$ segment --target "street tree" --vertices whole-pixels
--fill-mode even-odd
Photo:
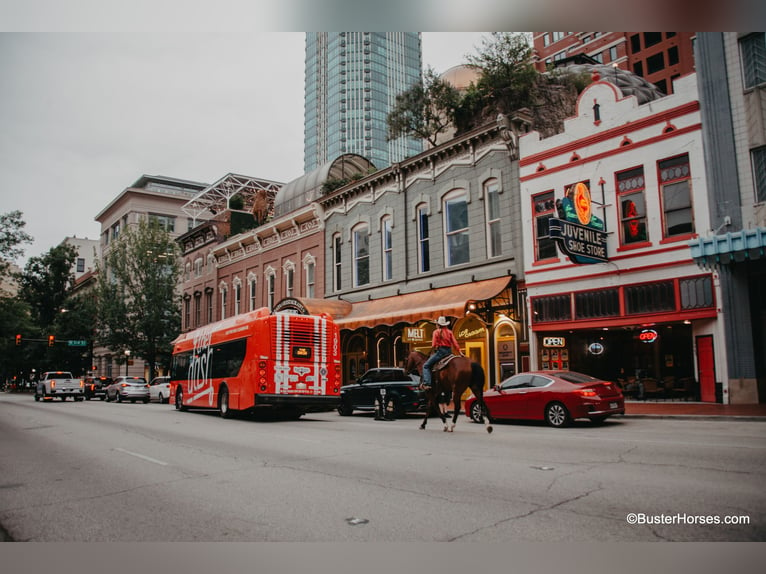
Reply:
[[[98,342],[111,349],[117,356],[122,356],[125,350],[130,350],[133,356],[141,356],[150,366],[150,377],[154,375],[157,364],[168,364],[172,349],[171,343],[180,331],[180,300],[177,293],[177,285],[181,270],[178,246],[168,233],[157,224],[142,219],[137,226],[130,228],[121,235],[120,239],[112,243],[98,267]]]
[[[416,84],[397,96],[394,107],[387,117],[388,133],[389,142],[401,136],[419,137],[426,140],[433,145],[437,144],[438,135],[444,132],[453,124],[455,108],[459,105],[460,97],[459,90],[443,79],[429,66],[424,73],[422,83]]]
[[[32,242],[32,237],[25,232],[24,229],[26,222],[22,219],[23,215],[21,211],[16,210],[4,214],[0,214],[0,277],[3,277],[7,272],[10,262],[23,254],[20,244]]]

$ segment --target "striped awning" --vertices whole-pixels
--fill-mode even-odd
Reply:
[[[353,330],[362,327],[373,327],[377,325],[394,325],[398,323],[416,323],[422,320],[434,320],[439,316],[464,317],[467,304],[494,298],[507,288],[511,280],[510,275],[496,278],[445,287],[352,303],[352,310],[344,316],[335,318],[335,322],[343,329]]]

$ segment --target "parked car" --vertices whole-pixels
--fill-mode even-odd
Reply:
[[[340,402],[337,410],[340,415],[345,416],[351,415],[354,410],[367,411],[375,411],[375,399],[381,397],[381,390],[386,390],[386,404],[389,399],[393,400],[393,417],[399,417],[409,412],[420,412],[425,410],[427,403],[424,392],[418,388],[419,382],[400,368],[374,368],[365,372],[355,383],[343,386],[340,393]]]
[[[149,386],[145,378],[132,376],[120,376],[113,380],[115,381],[106,388],[106,400],[120,402],[127,400],[133,403],[139,400],[145,403],[149,403]]]
[[[490,420],[511,419],[543,420],[553,427],[565,427],[575,419],[587,418],[596,423],[601,423],[612,415],[624,414],[624,396],[616,383],[597,379],[585,374],[571,371],[537,371],[521,373],[508,378],[492,389],[485,391],[483,396]],[[465,402],[465,414],[476,422],[480,421],[479,404],[472,394]]]
[[[170,393],[170,376],[159,376],[161,377],[156,377],[150,382],[149,387],[150,401],[155,401],[164,404],[169,403]]]
[[[112,383],[112,379],[110,377],[100,376],[90,376],[85,378],[85,400],[89,400],[92,398],[97,398],[103,401],[106,397],[106,388]]]

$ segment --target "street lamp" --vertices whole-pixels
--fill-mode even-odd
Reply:
[[[125,353],[126,361],[126,376],[128,376],[128,367],[131,351],[126,349],[124,353]]]

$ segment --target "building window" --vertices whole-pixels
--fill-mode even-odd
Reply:
[[[184,324],[187,330],[191,328],[191,299],[188,295],[184,295]]]
[[[662,40],[662,32],[646,32],[643,34],[644,38],[644,47],[647,48],[654,45],[659,44]]]
[[[201,324],[201,293],[197,292],[194,296],[194,309],[195,321],[194,326],[198,328]]]
[[[234,302],[234,315],[239,315],[241,311],[241,283],[238,278],[234,283],[234,295],[235,297]]]
[[[148,221],[151,226],[157,226],[158,228],[170,233],[175,232],[175,217],[163,215],[153,214],[148,214]]]
[[[714,307],[715,303],[711,276],[707,275],[698,277],[681,279],[679,281],[679,288],[681,299],[681,309],[686,310]]]
[[[267,305],[270,311],[273,309],[275,302],[276,276],[273,270],[270,270],[267,275]]]
[[[200,277],[202,276],[202,272],[203,262],[202,258],[199,258],[194,260],[194,276],[196,277]]]
[[[756,196],[756,202],[766,202],[766,145],[755,149],[751,151],[751,160],[753,168],[753,174]]]
[[[641,51],[641,41],[640,34],[635,34],[630,37],[631,53],[635,54],[636,53]]]
[[[539,261],[558,257],[555,242],[550,236],[549,227],[550,220],[554,215],[554,210],[555,204],[553,191],[549,191],[533,197],[533,209],[535,240],[535,259]]]
[[[85,272],[85,259],[83,258],[77,258],[76,265],[76,272],[81,273]]]
[[[354,274],[353,281],[354,286],[360,286],[369,284],[370,280],[369,241],[369,230],[367,224],[356,226],[352,233],[353,243]]]
[[[485,195],[485,202],[487,229],[487,253],[490,258],[502,255],[501,229],[499,187],[497,180],[491,180],[484,185]]]
[[[470,233],[468,223],[468,210],[467,195],[464,190],[456,190],[446,195],[444,201],[444,214],[446,261],[447,266],[449,267],[469,262],[470,258],[469,241]]]
[[[294,280],[295,270],[294,265],[291,263],[286,266],[284,270],[285,276],[285,297],[293,297],[294,293]]]
[[[633,169],[616,174],[620,222],[620,236],[621,244],[626,245],[648,241],[645,193],[645,180],[643,166]]]
[[[256,290],[257,282],[255,278],[251,278],[248,282],[249,290],[249,311],[255,310],[256,306]]]
[[[305,296],[308,298],[315,298],[315,271],[316,265],[313,259],[305,262],[304,267],[306,283]]]
[[[670,237],[694,233],[694,225],[692,207],[690,178],[691,180],[688,153],[684,155],[658,162],[661,191],[661,197],[663,209],[664,237]]]
[[[207,312],[206,314],[207,318],[206,323],[208,324],[213,322],[213,294],[211,290],[206,293],[206,306]]]
[[[426,205],[420,205],[417,209],[418,254],[418,262],[419,272],[424,273],[430,271],[429,231],[428,220],[428,209]]]
[[[766,82],[766,34],[762,32],[758,32],[745,36],[739,40],[744,79],[744,84],[745,90]]]
[[[575,304],[575,319],[590,319],[614,316],[618,316],[620,312],[619,298],[619,289],[605,289],[590,291],[582,291],[574,294]]]
[[[634,285],[624,287],[625,307],[625,313],[629,315],[640,314],[655,313],[667,311],[674,311],[676,307],[674,285],[674,281],[666,281]]]
[[[532,298],[532,306],[533,320],[535,323],[555,321],[566,321],[571,320],[572,315],[571,302],[571,296],[567,294],[565,295],[557,295],[538,297]]]
[[[393,253],[392,230],[392,218],[388,216],[383,219],[381,227],[382,251],[382,273],[383,281],[390,281],[393,277]]]
[[[671,66],[679,64],[679,51],[677,46],[671,46],[668,50],[668,65]]]
[[[647,69],[647,74],[652,74],[664,70],[665,66],[664,55],[663,51],[651,56],[646,59]]]
[[[226,318],[226,314],[227,298],[228,293],[227,289],[224,285],[220,290],[221,296],[221,302],[220,319],[222,320]]]
[[[614,62],[617,60],[618,56],[618,51],[616,46],[614,46],[609,48],[609,58],[610,62]]]
[[[340,234],[335,234],[333,237],[333,287],[335,291],[339,291],[342,286],[342,273],[341,242],[341,238]]]

